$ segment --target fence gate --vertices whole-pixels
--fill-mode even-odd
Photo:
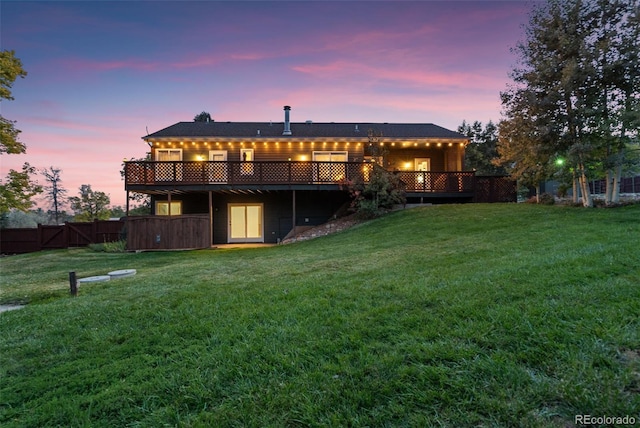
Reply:
[[[72,247],[83,247],[93,243],[115,242],[123,238],[125,222],[123,220],[117,221],[97,220],[93,222],[77,222],[60,225],[39,225],[35,228],[0,229],[0,254],[19,254],[51,249],[62,249]]]

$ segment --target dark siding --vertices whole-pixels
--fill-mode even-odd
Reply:
[[[228,235],[228,203],[262,203],[264,219],[264,241],[268,243],[276,243],[284,238],[290,231],[292,227],[292,191],[279,191],[261,194],[237,194],[213,193],[213,220],[214,244],[226,243]],[[310,226],[322,224],[335,214],[350,201],[349,196],[346,192],[338,191],[296,191],[296,226]],[[182,201],[183,215],[202,214],[208,214],[208,193],[202,192],[192,194],[176,195],[172,197],[172,201]],[[161,198],[152,200],[166,200],[166,196]]]
[[[240,161],[240,150],[243,148],[254,148],[254,161],[285,161],[289,160],[296,161],[302,160],[302,156],[306,156],[306,160],[312,160],[312,155],[313,151],[347,151],[349,156],[349,161],[362,161],[364,143],[359,144],[352,142],[348,143],[341,142],[336,145],[332,142],[323,143],[317,142],[312,146],[310,142],[303,142],[301,146],[300,141],[294,141],[290,143],[284,142],[275,143],[270,141],[266,144],[258,142],[254,144],[248,143],[241,145],[238,143],[232,143],[232,147],[222,142],[218,147],[215,143],[210,143],[206,147],[203,142],[199,142],[194,145],[187,143],[181,146],[178,144],[171,145],[161,144],[152,148],[153,152],[152,159],[155,160],[155,150],[167,148],[181,148],[183,151],[183,161],[193,161],[197,160],[199,155],[203,160],[209,160],[209,150],[227,150],[227,161]]]
[[[262,203],[264,219],[264,243],[276,243],[284,238],[290,231],[292,227],[292,191],[281,191],[258,195],[213,194],[214,218],[214,244],[227,243],[228,229],[228,203]],[[349,197],[346,192],[332,191],[296,191],[296,225],[315,225],[322,224],[338,211],[343,205],[349,201]]]
[[[431,158],[431,171],[446,171],[444,155],[445,149],[440,148],[411,149],[389,150],[387,158],[389,163],[385,167],[390,170],[404,170],[404,163],[409,162],[412,164],[411,170],[415,169],[413,168],[414,158]]]
[[[182,202],[182,214],[209,214],[208,205],[208,194],[200,192],[201,193],[178,194],[174,194],[171,198],[172,202]],[[155,203],[158,201],[168,201],[167,196],[152,196],[151,204],[152,214],[155,214]]]

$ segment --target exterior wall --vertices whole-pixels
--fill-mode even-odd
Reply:
[[[227,150],[227,161],[241,161],[241,149],[254,149],[254,161],[284,161],[291,160],[295,161],[306,160],[312,160],[312,151],[348,151],[348,161],[352,162],[362,161],[364,154],[364,143],[352,142],[344,142],[320,141],[312,143],[308,141],[294,141],[262,142],[251,142],[247,143],[233,142],[212,142],[206,143],[202,142],[190,143],[155,143],[151,149],[151,159],[156,161],[156,149],[182,149],[182,161],[209,160],[209,150]]]
[[[411,166],[410,170],[414,169],[413,165],[415,158],[431,158],[430,167],[432,171],[461,171],[464,157],[464,147],[454,143],[451,147],[419,148],[393,149],[389,149],[386,157],[385,168],[391,171],[406,170],[405,164],[410,162]]]
[[[399,150],[391,150],[388,152],[386,169],[393,171],[402,170],[406,169],[404,166],[408,161],[412,166],[415,158],[430,158],[431,162],[430,166],[432,171],[446,171],[444,155],[444,150],[440,149],[401,149]],[[413,165],[410,170],[414,169]]]
[[[228,229],[229,225],[228,210],[228,204],[259,203],[263,204],[263,229],[264,243],[276,243],[282,240],[292,229],[293,191],[278,191],[262,194],[246,194],[214,193],[212,198],[213,206],[213,224],[214,244],[228,243]],[[296,191],[296,226],[310,226],[322,224],[351,200],[346,192],[338,191]],[[183,215],[198,214],[208,214],[208,193],[201,192],[188,194],[172,195],[171,201],[182,201]],[[166,197],[152,197],[152,208],[156,201],[167,201]]]
[[[254,149],[254,161],[291,161],[313,160],[313,151],[348,151],[348,162],[358,162],[364,160],[366,142],[352,142],[316,141],[312,142],[296,140],[288,141],[281,141],[233,142],[157,143],[152,147],[152,160],[156,160],[156,150],[161,149],[182,149],[182,161],[209,160],[209,150],[223,150],[227,152],[227,161],[241,161],[241,149]],[[420,142],[418,147],[399,148],[399,144],[406,144],[406,142],[385,144],[384,150],[386,154],[384,161],[384,167],[390,171],[406,169],[405,163],[413,163],[415,158],[431,158],[431,171],[464,171],[464,147],[459,143],[442,143],[441,148],[434,143],[427,146]]]

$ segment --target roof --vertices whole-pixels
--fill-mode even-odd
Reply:
[[[464,135],[430,123],[334,123],[290,122],[291,136],[283,136],[284,122],[193,122],[180,122],[143,137],[146,140],[157,138],[197,138],[218,137],[245,138],[266,137],[291,138],[316,138],[320,137],[335,138],[366,138],[371,130],[377,135],[390,138],[426,138],[449,139],[469,139]]]

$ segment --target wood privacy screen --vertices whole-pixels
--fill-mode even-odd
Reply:
[[[209,215],[182,215],[180,216],[151,216],[129,217],[127,221],[127,250],[149,250],[172,249],[190,249],[209,248],[211,233]]]
[[[97,220],[93,222],[82,222],[66,223],[62,225],[39,225],[35,228],[0,229],[0,253],[5,254],[19,254],[51,249],[61,249],[73,247],[83,247],[93,243],[113,242],[123,239],[125,224],[124,220],[116,221]]]
[[[508,177],[498,176],[475,176],[475,189],[473,202],[480,203],[517,202],[517,186],[516,181]]]

